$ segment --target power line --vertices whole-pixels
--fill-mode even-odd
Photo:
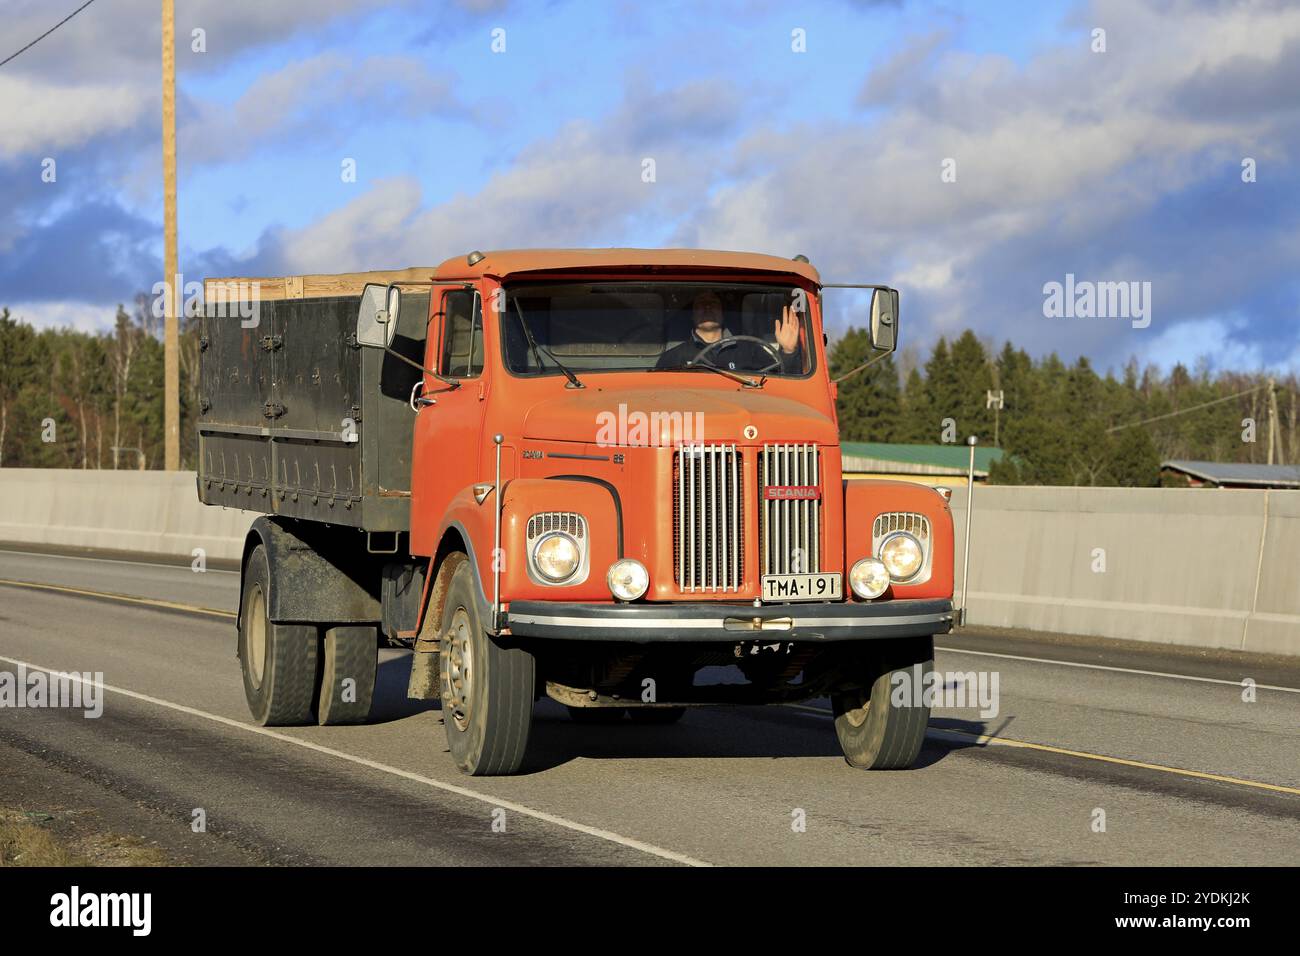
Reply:
[[[1233,400],[1267,387],[1267,384],[1261,384],[1241,392],[1154,417],[1113,427],[1106,430],[1108,433],[1173,417],[1213,405]]]
[[[94,2],[94,0],[87,0],[83,4],[48,30],[2,61],[0,61],[0,67],[2,67],[21,54],[48,36]]]

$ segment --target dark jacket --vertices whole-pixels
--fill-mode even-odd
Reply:
[[[707,355],[704,363],[719,368],[732,371],[753,373],[771,364],[771,355],[752,341],[742,340],[734,343],[720,344]],[[680,344],[665,351],[656,364],[657,370],[688,365],[707,345],[693,329],[691,336]],[[775,343],[773,347],[781,357],[780,373],[788,375],[801,375],[803,368],[801,347],[797,345],[794,353],[785,353]],[[731,337],[724,332],[724,343]]]

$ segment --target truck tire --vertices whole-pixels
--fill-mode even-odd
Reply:
[[[627,713],[634,724],[661,726],[675,724],[686,714],[686,707],[630,707]]]
[[[322,725],[362,724],[369,718],[376,680],[378,644],[376,629],[372,626],[337,626],[326,629],[323,644],[323,668],[318,709],[318,721]]]
[[[271,588],[269,566],[264,547],[260,545],[253,550],[245,569],[242,590],[238,650],[247,702],[254,721],[261,726],[301,725],[315,722],[317,657],[319,640],[317,628],[313,625],[277,624],[268,619],[269,597]]]
[[[928,637],[893,647],[883,648],[872,669],[876,676],[869,687],[836,693],[831,697],[835,730],[846,761],[852,766],[863,769],[905,769],[914,763],[922,747],[928,725],[930,709],[919,702],[919,693],[905,706],[896,706],[891,693],[896,674],[903,673],[911,682],[914,665],[920,664],[923,676],[933,670],[933,637]]]
[[[444,560],[455,562],[443,608],[439,645],[442,718],[450,752],[459,770],[473,776],[506,775],[516,773],[523,764],[531,728],[536,670],[534,656],[526,650],[502,646],[488,634],[479,613],[474,570],[464,555],[457,552]]]

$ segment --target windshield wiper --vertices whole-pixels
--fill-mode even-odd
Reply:
[[[686,363],[685,364],[652,369],[651,371],[688,371],[698,369],[708,370],[724,376],[743,385],[748,388],[761,388],[767,380],[766,374],[757,380],[751,379],[732,371],[705,364]]]
[[[545,367],[540,357],[541,352],[546,354],[560,371],[565,375],[569,382],[569,387],[578,388],[586,388],[573,372],[561,363],[547,347],[541,346],[537,343],[525,318],[517,298],[514,301],[517,316],[531,351],[540,368]]]

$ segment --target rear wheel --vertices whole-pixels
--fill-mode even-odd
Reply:
[[[269,566],[264,547],[259,545],[252,553],[245,568],[241,600],[238,650],[247,702],[253,719],[261,726],[281,726],[313,723],[316,703],[316,672],[318,649],[318,634],[316,626],[272,623],[268,618],[271,589]]]
[[[445,560],[454,563],[444,606],[439,645],[442,717],[450,751],[458,768],[469,775],[505,775],[517,772],[523,763],[531,727],[536,671],[534,656],[521,648],[504,647],[489,635],[479,614],[475,576],[466,556],[456,553]]]
[[[863,769],[900,769],[910,767],[919,755],[928,725],[930,708],[922,704],[924,676],[933,670],[933,637],[879,648],[867,675],[871,679],[870,686],[832,694],[832,705],[835,730],[846,760],[850,765]],[[893,693],[905,680],[907,693]],[[921,684],[916,686],[916,665],[920,665]]]
[[[629,718],[636,724],[661,726],[675,724],[686,714],[686,707],[633,707],[628,709]]]
[[[337,626],[326,629],[323,644],[323,669],[318,708],[319,724],[324,725],[363,724],[369,717],[376,680],[378,647],[376,629],[372,626]]]

